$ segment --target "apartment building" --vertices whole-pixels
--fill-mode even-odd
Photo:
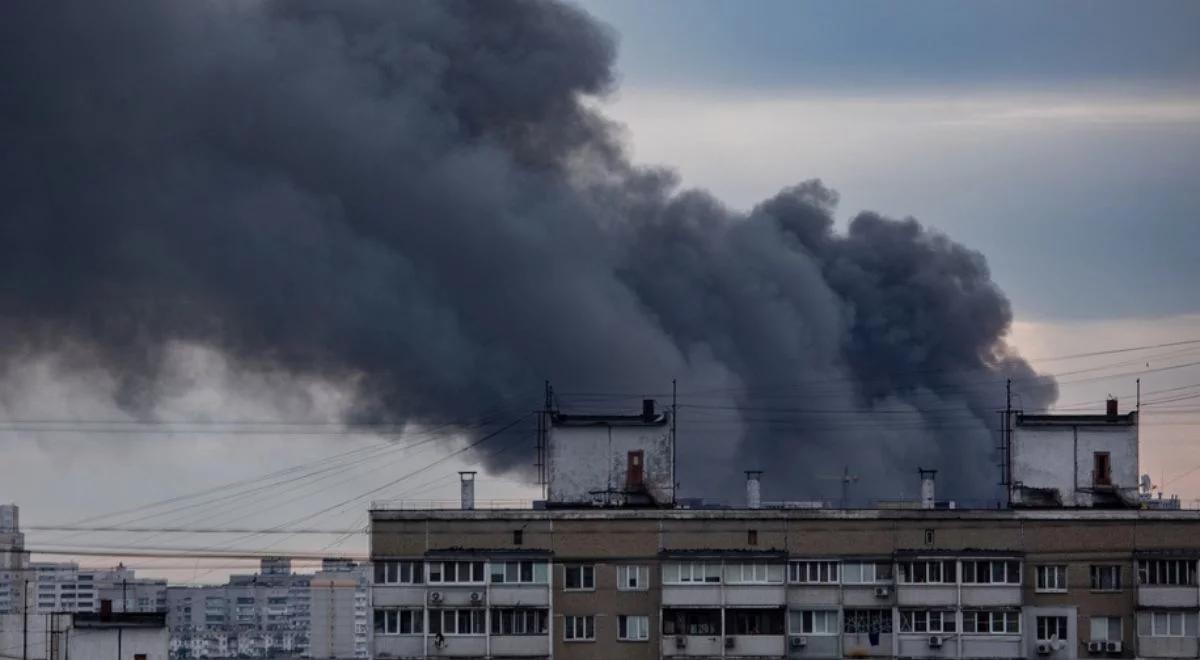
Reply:
[[[312,576],[310,584],[310,612],[311,624],[309,656],[315,659],[367,658],[369,654],[369,609],[368,604],[370,580],[369,566],[344,559],[325,559],[322,563],[322,570]]]
[[[161,579],[137,578],[133,570],[121,565],[111,569],[81,569],[75,562],[31,562],[28,567],[31,612],[42,614],[73,612],[98,612],[102,601],[109,601],[114,612],[162,612],[166,610],[167,580]]]
[[[682,508],[673,505],[669,421],[648,405],[639,416],[550,416],[549,478],[566,473],[572,483],[547,489],[552,497],[525,510],[478,507],[465,487],[462,510],[408,510],[378,505],[371,510],[372,655],[381,659],[463,657],[490,658],[1039,658],[1198,657],[1200,512],[1138,508],[1125,494],[1136,482],[1136,413],[1049,418],[1013,415],[1008,473],[1020,495],[1011,507],[996,509],[937,508],[930,471],[922,488],[925,504],[911,509],[763,508],[752,479],[743,507]],[[1050,434],[1076,476],[1065,478],[1042,469],[1047,448],[1033,445],[1035,433]],[[587,466],[563,466],[571,454],[588,456]]]

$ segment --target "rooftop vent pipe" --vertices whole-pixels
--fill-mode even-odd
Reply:
[[[1114,397],[1109,397],[1106,402],[1107,406],[1106,412],[1108,418],[1115,419],[1118,415],[1118,399]]]
[[[746,503],[748,509],[757,509],[761,508],[761,488],[760,484],[762,471],[758,470],[745,470],[746,478]]]
[[[921,509],[935,509],[935,479],[937,470],[930,470],[918,468],[921,480]]]
[[[476,472],[472,471],[459,471],[461,482],[461,510],[475,510],[474,484]]]

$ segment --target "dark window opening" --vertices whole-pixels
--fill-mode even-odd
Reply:
[[[1094,452],[1093,484],[1097,486],[1108,486],[1112,485],[1110,456],[1109,452]]]
[[[513,531],[513,545],[522,545],[523,541],[523,530],[518,529]]]
[[[758,534],[757,530],[752,529],[747,531],[747,545],[758,545]]]

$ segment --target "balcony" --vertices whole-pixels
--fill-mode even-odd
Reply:
[[[724,652],[723,638],[718,635],[663,635],[662,640],[662,657],[706,657],[721,656]]]
[[[952,633],[898,633],[897,657],[922,658],[947,658],[958,657],[958,637]],[[930,640],[935,637],[941,639],[941,644],[937,646],[930,644]],[[1019,652],[1010,657],[1021,657]]]
[[[791,635],[788,639],[788,648],[787,653],[789,657],[798,658],[842,658],[840,643],[841,639],[840,635]],[[890,656],[890,645],[888,651]]]
[[[1193,636],[1185,637],[1159,637],[1138,635],[1138,657],[1149,658],[1196,658],[1199,650],[1197,638]]]
[[[1195,608],[1200,607],[1200,593],[1195,586],[1183,586],[1139,585],[1137,589],[1137,604],[1141,607],[1168,608]]]
[[[722,585],[714,583],[712,584],[691,584],[687,585],[665,584],[662,588],[662,603],[664,607],[680,606],[685,607],[708,606],[716,607],[722,605]]]
[[[500,635],[491,637],[491,651],[494,656],[525,656],[548,657],[551,651],[550,635]]]
[[[544,584],[503,584],[492,586],[488,594],[488,601],[491,606],[498,606],[547,607],[549,603],[549,586]]]
[[[1022,644],[1022,635],[969,635],[965,634],[959,638],[962,645],[962,658],[1014,658],[1025,656]]]
[[[871,635],[864,633],[848,633],[842,635],[842,645],[845,657],[891,657],[893,649],[893,633],[882,633],[877,636],[875,645],[871,643]]]
[[[831,585],[821,584],[793,584],[788,588],[786,599],[788,606],[794,609],[798,609],[815,606],[837,606],[840,602],[840,587],[835,584]]]
[[[957,604],[958,588],[955,584],[902,584],[897,586],[896,593],[897,605],[904,606],[920,607],[927,606],[952,606]]]
[[[984,585],[968,584],[962,586],[962,606],[967,607],[987,607],[1018,606],[1022,605],[1022,594],[1020,584],[988,584]]]

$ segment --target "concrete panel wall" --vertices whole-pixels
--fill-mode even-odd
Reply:
[[[731,635],[726,638],[734,640],[732,648],[726,651],[726,656],[743,657],[753,657],[757,656],[778,657],[786,653],[787,640],[785,635]]]
[[[514,635],[512,636],[491,636],[491,651],[493,655],[518,656],[548,656],[551,648],[551,641],[549,635]]]
[[[552,425],[549,431],[547,462],[549,484],[548,493],[550,502],[588,504],[599,498],[618,503],[624,500],[608,500],[606,493],[617,493],[626,489],[628,452],[642,450],[644,459],[643,479],[646,490],[654,502],[672,503],[674,483],[669,423],[630,426],[598,425],[581,427]]]
[[[1021,635],[962,635],[960,639],[962,644],[962,657],[971,658],[1010,658],[1023,657],[1022,639]]]
[[[1200,607],[1199,595],[1196,586],[1137,586],[1137,601],[1139,606],[1148,607],[1174,607],[1179,608],[1184,607],[1195,608]]]
[[[372,604],[376,607],[420,607],[425,605],[427,601],[426,589],[422,586],[374,585],[372,589]]]
[[[1022,589],[1019,585],[1003,586],[996,585],[990,586],[964,586],[962,588],[962,605],[967,606],[978,606],[982,607],[999,606],[1019,606],[1022,602]]]
[[[841,604],[842,596],[841,589],[837,586],[799,586],[793,585],[787,589],[787,604],[794,609],[801,608],[811,608],[815,606],[837,606]],[[883,605],[875,605],[872,599],[872,607],[883,607]]]
[[[938,606],[946,606],[958,604],[958,588],[953,585],[925,586],[913,585],[900,585],[897,589],[897,603],[903,607]]]
[[[725,585],[724,599],[727,606],[757,606],[774,607],[783,606],[786,601],[786,586],[782,585]]]
[[[1199,650],[1196,637],[1160,637],[1138,636],[1138,656],[1144,658],[1196,658]]]
[[[787,653],[789,658],[838,658],[842,657],[840,642],[842,638],[838,635],[812,635],[802,636],[792,635],[788,640],[788,649]],[[805,646],[799,647],[793,646],[792,639],[804,638]]]
[[[724,653],[724,646],[722,638],[718,636],[684,636],[684,648],[678,648],[675,636],[663,637],[660,647],[663,657],[706,657],[719,656]]]
[[[869,634],[857,633],[853,634],[843,634],[842,643],[846,656],[853,657],[891,656],[893,651],[893,634],[879,634],[878,643],[872,646]]]

